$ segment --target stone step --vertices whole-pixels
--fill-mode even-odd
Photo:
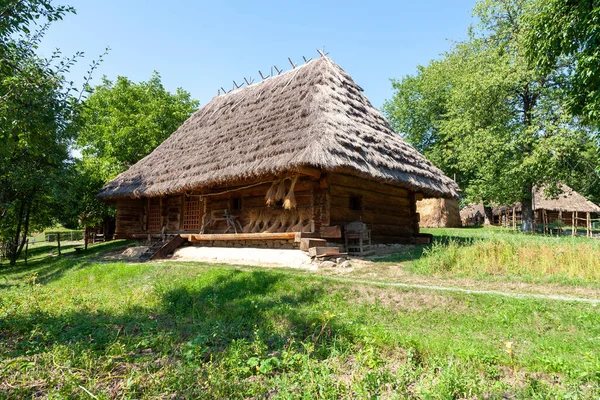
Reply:
[[[325,247],[327,243],[328,242],[324,239],[310,238],[301,238],[300,241],[300,250],[307,251],[311,248],[314,247]]]

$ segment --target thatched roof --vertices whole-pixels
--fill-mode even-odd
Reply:
[[[533,210],[539,210],[573,212],[585,212],[600,213],[600,207],[587,199],[583,196],[565,184],[558,184],[561,193],[555,196],[545,194],[546,187],[539,187],[534,190],[533,199]],[[461,219],[473,218],[479,212],[483,217],[484,211],[482,204],[471,204],[461,209]],[[521,202],[506,206],[495,206],[491,208],[494,215],[499,215],[503,212],[512,212],[513,206],[517,212],[521,212]]]
[[[589,212],[600,213],[600,207],[587,199],[571,188],[561,183],[558,188],[563,192],[555,196],[547,196],[544,192],[544,188],[538,188],[534,193],[534,199],[533,206],[534,210],[543,209],[551,211],[564,211],[571,212],[575,211],[580,212]]]
[[[327,57],[321,57],[289,71],[254,84],[216,97],[190,117],[183,125],[149,155],[105,185],[99,196],[106,198],[168,195],[194,189],[227,184],[236,181],[281,173],[304,167],[314,167],[329,171],[344,171],[370,179],[391,183],[424,193],[428,197],[458,198],[459,187],[398,135],[377,109],[373,107],[352,78]]]

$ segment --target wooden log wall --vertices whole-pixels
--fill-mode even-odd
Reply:
[[[286,210],[279,206],[267,206],[265,196],[272,183],[267,183],[249,188],[233,191],[219,195],[210,195],[205,197],[206,205],[206,218],[222,218],[225,210],[235,217],[245,231],[252,232],[284,232],[294,227],[299,217],[305,222],[301,231],[310,231],[314,228],[311,220],[312,216],[313,194],[314,188],[318,183],[308,177],[302,177],[297,182],[294,189],[294,195],[296,203],[296,209]],[[205,233],[223,233],[227,228],[227,221],[216,221],[207,225]],[[235,189],[235,187],[214,189],[214,192]],[[288,178],[286,182],[286,194],[289,189],[291,182]],[[256,218],[264,220],[264,224],[256,225]],[[287,221],[283,224],[276,225],[278,220]],[[236,202],[240,206],[239,210],[234,208]]]
[[[184,196],[171,196],[163,199],[163,224],[166,225],[166,231],[180,231],[182,228],[182,222],[183,206]]]
[[[116,221],[115,238],[125,238],[127,234],[134,233],[144,232],[146,228],[146,219],[145,214],[146,210],[146,199],[121,199],[116,201]]]
[[[419,218],[416,209],[417,194],[409,190],[362,179],[346,175],[332,174],[328,177],[330,188],[330,225],[343,225],[353,221],[362,221],[370,227],[373,241],[377,243],[407,242],[411,235],[419,233]],[[357,205],[357,198],[361,209],[354,209]]]

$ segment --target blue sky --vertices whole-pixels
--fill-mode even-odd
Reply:
[[[288,56],[295,62],[302,62],[302,56],[317,57],[316,49],[324,46],[330,57],[349,73],[361,87],[374,105],[379,108],[392,94],[390,78],[398,78],[414,73],[418,64],[425,64],[449,48],[452,42],[466,38],[474,0],[362,1],[329,2],[325,1],[273,2],[215,1],[57,0],[56,3],[74,5],[78,15],[69,15],[51,27],[40,48],[42,55],[48,55],[58,47],[66,56],[82,50],[87,57],[73,69],[71,79],[80,83],[90,62],[109,46],[111,50],[94,76],[93,84],[98,83],[101,76],[106,74],[111,80],[122,74],[135,81],[147,80],[154,69],[160,73],[165,87],[170,91],[182,86],[204,105],[216,94],[219,87],[230,89],[234,80],[239,83],[246,77],[259,78],[258,71],[269,72],[272,65],[289,70]]]

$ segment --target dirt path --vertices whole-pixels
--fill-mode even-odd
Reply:
[[[322,278],[341,283],[356,283],[365,285],[406,288],[413,289],[419,289],[439,291],[455,292],[471,294],[477,294],[503,296],[514,298],[553,300],[575,302],[581,302],[593,304],[600,304],[600,299],[595,299],[579,297],[573,297],[562,295],[555,295],[515,292],[508,292],[493,290],[483,290],[471,289],[460,287],[433,285],[411,283],[391,282],[376,281],[327,275],[321,275]]]

